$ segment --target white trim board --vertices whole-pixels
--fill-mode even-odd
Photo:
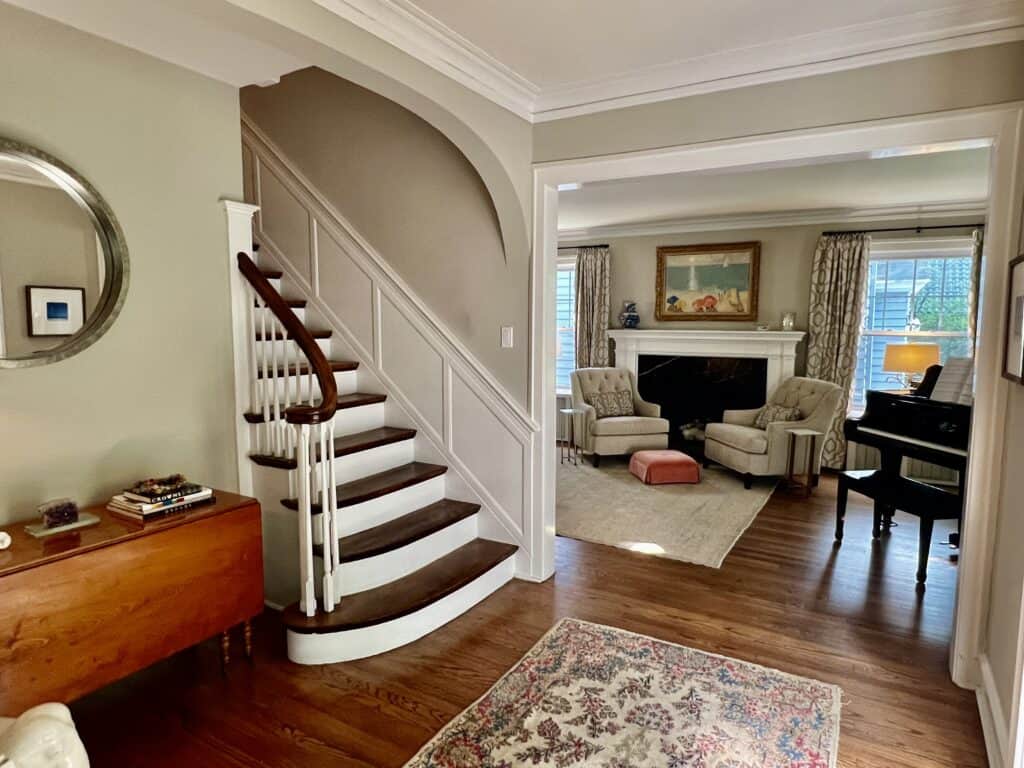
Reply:
[[[1006,758],[1009,754],[1009,738],[1006,723],[1003,718],[1003,710],[988,656],[983,654],[979,660],[981,683],[976,692],[983,732],[990,768],[1007,768]]]
[[[952,678],[960,686],[973,689],[981,684],[980,658],[984,647],[983,631],[988,599],[998,491],[1001,485],[1008,384],[1000,375],[1008,262],[1018,249],[1020,212],[1024,204],[1024,184],[1019,170],[1024,152],[1024,102],[996,106],[786,132],[640,152],[538,164],[534,165],[534,234],[531,282],[531,416],[542,424],[533,525],[533,554],[544,558],[545,574],[553,573],[555,486],[557,459],[555,447],[557,397],[555,393],[555,279],[558,255],[558,185],[570,182],[600,181],[727,168],[746,169],[782,162],[811,162],[842,155],[967,140],[983,140],[991,145],[989,198],[983,266],[983,286],[976,362],[977,380],[962,548],[958,577],[958,595],[950,663]]]
[[[970,201],[901,206],[893,206],[852,209],[811,209],[763,213],[681,218],[676,219],[558,230],[559,242],[570,243],[603,238],[624,237],[777,227],[800,226],[816,224],[845,225],[907,221],[920,221],[964,217],[984,218],[987,207],[987,201]]]
[[[975,4],[968,14],[966,6],[940,8],[857,24],[684,59],[598,78],[543,87],[529,80],[408,0],[314,0],[318,4],[530,122],[542,122],[705,93],[856,68],[922,56],[1024,39],[1024,4],[1017,0],[1004,0]]]

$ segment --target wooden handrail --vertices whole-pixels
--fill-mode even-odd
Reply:
[[[287,422],[297,424],[317,424],[329,421],[337,411],[337,385],[329,362],[313,336],[280,295],[270,284],[256,265],[246,253],[238,252],[237,258],[240,271],[306,357],[319,383],[322,401],[315,405],[297,405],[287,408],[284,412]]]

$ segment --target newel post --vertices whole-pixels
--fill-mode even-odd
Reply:
[[[231,200],[221,200],[227,219],[227,255],[231,313],[235,399],[234,406],[239,493],[252,496],[253,490],[252,465],[248,457],[251,451],[251,431],[243,416],[250,404],[252,360],[252,345],[249,337],[252,296],[238,267],[237,254],[243,252],[251,256],[253,252],[252,225],[253,216],[259,210],[258,206]]]

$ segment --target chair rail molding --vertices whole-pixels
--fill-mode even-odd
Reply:
[[[472,495],[476,495],[493,534],[520,545],[515,576],[535,580],[546,579],[530,547],[534,478],[541,427],[393,270],[386,261],[258,128],[243,114],[243,147],[251,154],[254,195],[259,206],[255,229],[262,248],[318,315],[339,335],[359,363],[386,388],[392,401],[403,410]],[[273,236],[275,217],[308,228],[308,253],[289,253]]]
[[[615,341],[616,366],[633,371],[634,377],[639,375],[638,360],[640,355],[759,358],[767,360],[765,401],[780,384],[795,374],[796,349],[807,333],[800,331],[689,330],[658,329],[644,330],[610,330],[607,335]]]

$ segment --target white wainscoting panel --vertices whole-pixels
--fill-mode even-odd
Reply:
[[[334,314],[349,330],[362,349],[369,354],[373,347],[373,336],[372,281],[348,254],[339,242],[314,218],[317,261],[318,284],[316,288],[317,295],[334,310]]]
[[[443,358],[388,298],[382,297],[380,301],[380,367],[397,387],[406,395],[418,412],[439,435],[443,432]]]
[[[404,282],[387,262],[244,115],[243,145],[254,188],[251,195],[261,206],[256,236],[266,247],[267,254],[285,271],[287,284],[308,300],[308,313],[336,332],[331,347],[336,356],[359,360],[359,387],[364,391],[387,391],[387,423],[418,428],[415,456],[447,464],[447,475],[347,510],[338,518],[343,534],[378,524],[449,494],[480,505],[479,534],[521,546],[515,565],[519,574],[535,579],[539,561],[534,561],[527,524],[534,499],[533,486],[539,452],[540,426]],[[369,427],[348,420],[339,425],[339,435]]]
[[[523,486],[525,457],[523,446],[501,423],[491,411],[457,373],[452,378],[452,448],[463,460],[471,471],[485,484],[494,500],[522,532],[525,523],[520,514],[523,508],[524,492]]]
[[[260,204],[259,223],[265,238],[271,240],[279,253],[294,267],[305,282],[310,283],[312,274],[310,220],[308,212],[274,172],[259,164],[257,181]]]

